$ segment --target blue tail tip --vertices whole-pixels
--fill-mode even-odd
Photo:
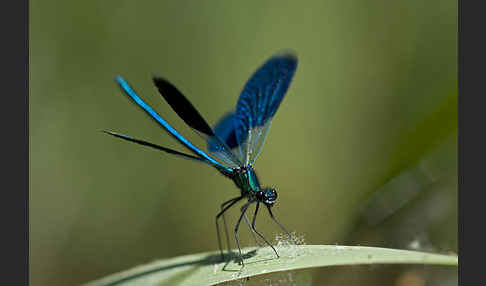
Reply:
[[[115,77],[115,81],[119,83],[121,83],[125,82],[124,78],[119,75],[116,75]]]

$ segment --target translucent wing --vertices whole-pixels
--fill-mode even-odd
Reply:
[[[235,138],[239,147],[240,158],[246,165],[253,164],[259,154],[272,120],[291,82],[297,66],[297,57],[291,53],[277,54],[265,62],[250,78],[244,87],[237,103],[236,110],[232,118]]]
[[[207,148],[210,154],[216,157],[225,162],[227,162],[225,159],[225,153],[221,149],[221,143],[219,142],[224,142],[224,145],[229,149],[231,149],[232,154],[237,157],[240,163],[237,167],[241,166],[243,161],[240,156],[236,153],[238,145],[238,140],[237,142],[234,126],[234,113],[228,113],[222,117],[213,129],[216,137],[211,137],[207,138]]]

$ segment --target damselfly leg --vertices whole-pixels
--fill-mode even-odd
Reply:
[[[220,231],[218,221],[221,216],[223,216],[223,222],[224,222],[226,236],[228,247],[228,252],[230,252],[229,238],[226,227],[226,223],[224,219],[224,213],[231,207],[243,198],[243,196],[241,196],[229,200],[225,202],[221,205],[221,210],[216,216],[216,225],[218,242],[221,258],[224,259],[220,235]]]
[[[239,253],[239,257],[241,262],[242,268],[243,269],[245,265],[244,264],[243,257],[241,251],[240,242],[239,244],[238,234],[239,226],[245,214],[245,213],[249,206],[252,202],[248,202],[242,207],[241,211],[242,213],[239,218],[235,227],[234,233],[235,241],[236,241]]]
[[[291,241],[293,241],[294,244],[297,244],[297,242],[292,236],[283,226],[274,216],[272,212],[270,207],[267,206],[268,211],[271,217],[280,227],[288,236]]]
[[[265,242],[266,244],[270,246],[275,253],[277,257],[278,259],[279,257],[279,255],[273,245],[267,241],[267,239],[259,232],[255,229],[255,224],[257,215],[259,208],[259,202],[257,202],[251,226],[252,230],[253,231],[259,235]]]

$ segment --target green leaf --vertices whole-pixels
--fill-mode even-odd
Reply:
[[[243,249],[245,266],[240,272],[241,266],[237,264],[237,255],[233,252],[227,262],[221,262],[219,252],[210,252],[176,257],[164,260],[160,260],[103,278],[86,284],[86,286],[117,285],[160,285],[213,285],[224,282],[275,272],[295,270],[310,268],[343,265],[376,264],[426,264],[458,266],[458,257],[454,255],[446,255],[404,250],[371,247],[324,245],[289,245],[277,247],[281,257],[277,259],[273,251],[267,247],[258,249],[250,248]]]

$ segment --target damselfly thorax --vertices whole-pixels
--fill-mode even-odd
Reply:
[[[244,196],[251,196],[255,193],[260,190],[261,187],[257,176],[255,171],[252,166],[247,166],[233,169],[233,173],[230,175],[232,180],[233,180],[237,187],[241,190],[241,194]]]

